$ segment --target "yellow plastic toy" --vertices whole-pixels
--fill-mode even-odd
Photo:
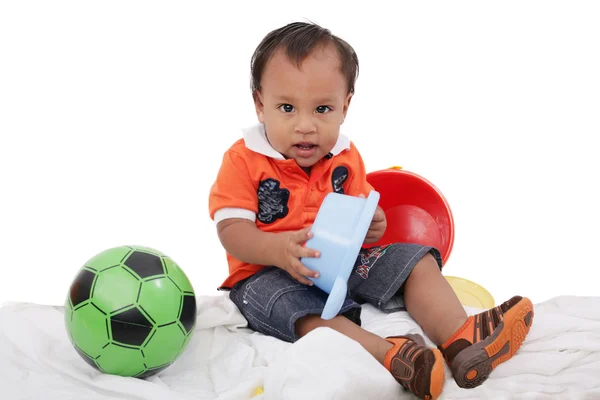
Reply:
[[[495,301],[491,294],[484,288],[476,283],[466,279],[454,276],[446,276],[446,278],[455,292],[461,303],[466,306],[483,309],[488,309],[495,306]]]

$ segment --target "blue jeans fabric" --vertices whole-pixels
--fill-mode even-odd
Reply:
[[[309,314],[321,314],[327,300],[327,293],[316,287],[301,284],[285,271],[276,267],[267,267],[250,277],[235,284],[231,290],[230,297],[248,321],[248,326],[255,331],[289,342],[294,342],[299,339],[295,331],[295,324],[298,319]],[[439,251],[432,247],[402,243],[398,243],[385,246],[362,249],[356,261],[348,282],[348,290],[347,297],[339,313],[359,325],[361,324],[360,318],[361,304],[367,302],[387,313],[405,310],[403,299],[403,285],[417,263],[428,253],[433,254],[441,270],[442,262]]]

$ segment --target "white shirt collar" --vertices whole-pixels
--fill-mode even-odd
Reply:
[[[283,160],[286,158],[274,149],[267,140],[265,130],[263,124],[257,124],[242,130],[246,147],[251,150],[260,154],[279,160]],[[332,156],[336,156],[345,150],[350,149],[350,139],[346,136],[340,133],[337,143],[331,151]]]

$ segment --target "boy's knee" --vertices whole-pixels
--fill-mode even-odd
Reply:
[[[313,330],[319,327],[324,325],[325,320],[324,320],[317,315],[310,314],[300,318],[296,321],[295,326],[296,335],[300,337],[304,336]]]
[[[300,318],[296,321],[295,326],[296,335],[300,337],[304,336],[310,332],[320,327],[328,327],[339,331],[339,327],[345,325],[343,324],[349,320],[345,316],[339,315],[329,320],[322,319],[320,315],[310,314]],[[353,320],[352,322],[354,325],[355,323]]]
[[[440,265],[436,259],[431,253],[427,253],[415,266],[411,274],[420,273],[441,273]]]

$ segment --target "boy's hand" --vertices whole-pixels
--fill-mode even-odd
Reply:
[[[374,243],[380,240],[384,233],[387,227],[387,223],[385,213],[378,205],[375,212],[364,242],[367,244]]]
[[[278,252],[278,267],[286,271],[295,279],[301,283],[312,286],[314,283],[305,277],[309,276],[315,278],[319,276],[318,272],[313,271],[302,264],[300,260],[301,257],[311,257],[316,258],[320,256],[320,252],[302,246],[306,241],[312,237],[312,233],[310,232],[311,226],[298,231],[283,232],[278,234],[279,241]]]
[[[384,233],[387,227],[387,223],[385,214],[380,206],[377,207],[375,212],[364,242],[366,244],[374,243],[380,240]],[[365,198],[367,196],[361,194],[357,197]]]

